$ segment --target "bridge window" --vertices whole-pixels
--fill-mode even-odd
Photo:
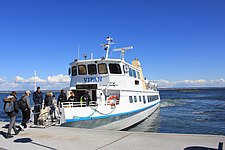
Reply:
[[[133,77],[132,76],[132,70],[133,69],[129,68],[129,76]]]
[[[88,67],[88,74],[93,75],[93,74],[97,74],[97,72],[96,65],[94,64],[89,64]]]
[[[78,71],[79,75],[86,75],[87,73],[86,65],[79,65],[78,67]]]
[[[100,63],[102,64],[98,64],[98,73],[101,74],[107,74],[108,73],[107,69],[107,65],[104,63]]]
[[[111,74],[121,74],[122,72],[119,64],[109,64],[109,69]]]
[[[72,76],[76,76],[77,74],[77,66],[73,66],[72,69]]]
[[[136,78],[136,72],[137,71],[133,70],[133,77]]]
[[[137,71],[137,75],[138,79],[140,79],[140,75],[139,71]]]
[[[71,75],[71,68],[68,68],[68,75]]]

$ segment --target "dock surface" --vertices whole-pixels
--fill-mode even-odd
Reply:
[[[53,126],[45,129],[41,128],[28,128],[21,132],[17,135],[9,139],[5,139],[1,134],[0,139],[0,150],[12,150],[16,149],[17,150],[21,149],[26,150],[30,149],[35,150],[39,150],[43,149],[50,150],[57,150],[55,149],[64,150],[78,149],[87,150],[151,150],[209,150],[224,149],[225,140],[225,136],[219,135],[204,135],[182,134],[155,133],[145,132],[114,131],[103,130],[85,129]],[[8,122],[0,122],[0,132],[7,132],[7,128],[1,128]],[[14,134],[13,129],[11,134]]]

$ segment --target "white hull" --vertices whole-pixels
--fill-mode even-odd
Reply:
[[[158,109],[160,104],[158,103],[157,105],[153,106],[153,107],[146,110],[130,117],[114,122],[109,124],[98,127],[95,129],[112,130],[123,130],[128,128],[139,123],[144,120],[149,116],[156,111],[157,107]]]
[[[159,106],[160,104],[160,99],[144,104],[140,102],[141,103],[136,103],[136,106],[132,108],[129,104],[120,106],[113,108],[111,106],[95,107],[66,107],[62,109],[61,122],[63,126],[77,127],[84,128],[108,129],[115,130],[122,130],[130,127],[142,121],[152,114]]]

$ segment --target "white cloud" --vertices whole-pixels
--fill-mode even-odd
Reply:
[[[47,79],[48,82],[52,83],[56,82],[54,83],[66,82],[70,82],[70,77],[68,75],[64,75],[60,74],[56,76],[48,76]]]
[[[42,79],[38,77],[36,77],[36,85],[41,87],[41,89],[46,90],[58,90],[69,86],[70,78],[69,76],[60,74],[59,75],[53,76],[48,76],[47,79]],[[28,90],[26,89],[32,90],[34,89],[34,85],[35,77],[27,78],[27,79],[23,77],[19,76],[16,76],[14,80],[15,81],[7,81],[0,77],[0,91],[17,90]]]
[[[45,83],[47,81],[38,77],[39,76],[33,77],[26,79],[20,76],[16,76],[15,81],[15,82],[20,83],[26,83],[33,82],[33,84],[36,78],[36,82],[41,82]]]
[[[220,78],[222,79],[210,80],[206,80],[202,79],[196,80],[187,80],[175,81],[163,80],[165,79],[160,80],[152,81],[158,84],[158,87],[162,88],[166,88],[185,87],[225,87],[225,78]],[[36,77],[37,86],[39,86],[44,90],[59,90],[61,89],[69,86],[70,78],[69,76],[61,74],[53,76],[48,76],[47,79],[42,79],[38,77]],[[4,77],[0,77],[0,91],[13,90],[28,90],[26,89],[33,90],[34,88],[34,82],[35,78],[33,77],[29,78],[25,78],[20,76],[16,76],[14,81],[6,81]]]

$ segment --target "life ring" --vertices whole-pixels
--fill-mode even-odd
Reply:
[[[112,106],[118,105],[119,104],[119,100],[118,96],[114,95],[113,95],[109,97],[108,100],[108,104]]]

